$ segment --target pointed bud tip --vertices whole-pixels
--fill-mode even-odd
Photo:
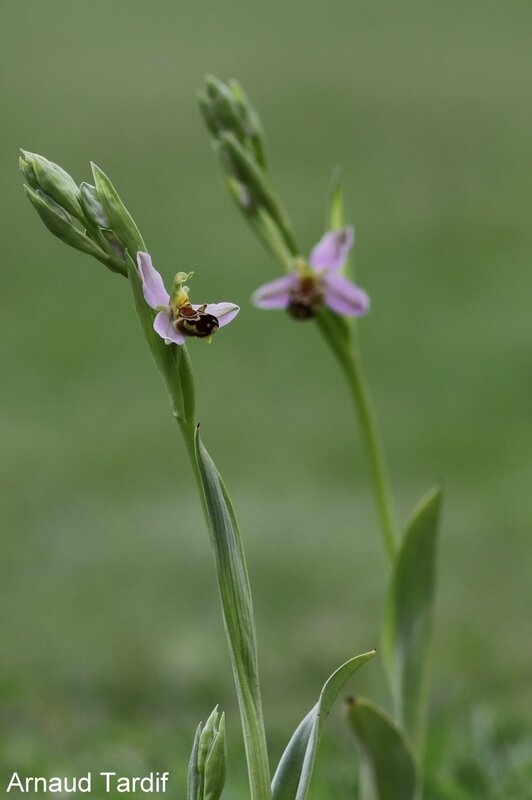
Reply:
[[[103,171],[95,162],[91,161],[89,163],[93,176],[100,175],[104,175]]]
[[[204,81],[207,86],[215,86],[215,87],[221,84],[222,82],[221,80],[217,78],[214,74],[210,73],[206,73],[204,77]]]

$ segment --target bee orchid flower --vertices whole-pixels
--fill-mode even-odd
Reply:
[[[312,250],[308,262],[301,258],[294,260],[294,270],[285,276],[263,285],[253,294],[252,301],[256,306],[266,309],[286,309],[291,316],[300,320],[312,318],[321,307],[326,306],[337,314],[357,317],[367,313],[370,305],[369,298],[365,291],[344,277],[340,273],[347,259],[348,254],[354,243],[354,229],[349,226],[342,229],[327,232]]]
[[[154,330],[164,339],[165,343],[183,345],[188,337],[204,338],[209,340],[216,331],[233,320],[240,310],[238,305],[226,302],[197,305],[189,303],[189,288],[184,284],[194,273],[179,272],[175,277],[172,292],[168,294],[161,276],[154,267],[150,255],[140,251],[137,255],[137,263],[145,300],[150,307],[158,312],[153,323]]]

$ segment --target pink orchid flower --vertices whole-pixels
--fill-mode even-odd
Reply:
[[[239,312],[239,306],[227,302],[199,305],[191,304],[189,300],[189,288],[184,284],[193,274],[180,272],[176,275],[171,295],[166,290],[161,276],[153,266],[150,254],[140,251],[137,255],[137,263],[145,300],[150,307],[159,312],[154,320],[153,329],[164,339],[165,343],[183,345],[188,337],[204,338],[208,339],[220,328],[232,321]]]
[[[294,260],[294,269],[290,274],[263,285],[253,294],[252,301],[256,306],[266,309],[286,309],[290,315],[297,319],[310,319],[324,305],[338,314],[350,316],[362,316],[369,311],[370,303],[369,298],[365,291],[341,275],[340,272],[354,243],[354,229],[349,226],[342,229],[327,232],[312,250],[308,263],[301,259]]]

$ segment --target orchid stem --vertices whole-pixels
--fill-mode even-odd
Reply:
[[[357,415],[368,464],[371,485],[384,547],[393,568],[398,541],[398,534],[395,522],[389,476],[376,418],[362,368],[360,357],[356,343],[356,331],[342,318],[325,310],[317,316],[317,322],[322,334],[333,352],[346,377]]]
[[[341,363],[345,373],[356,411],[367,458],[374,499],[384,547],[393,566],[398,540],[398,536],[394,516],[389,474],[376,418],[359,356],[352,352],[350,358],[342,359]]]
[[[270,775],[266,736],[262,708],[262,703],[258,675],[255,675],[255,691],[253,696],[236,666],[237,659],[232,639],[226,623],[226,631],[231,658],[233,664],[234,678],[239,704],[243,732],[248,732],[244,738],[249,779],[251,800],[271,800]],[[184,416],[175,414],[186,446],[204,515],[208,528],[210,523],[203,482],[195,451],[194,439],[196,427],[194,400],[194,380],[188,354],[184,346],[180,353],[179,369],[185,412]],[[245,557],[242,552],[242,556],[245,565]],[[217,580],[221,580],[220,573]]]

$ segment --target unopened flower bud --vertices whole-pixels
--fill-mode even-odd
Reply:
[[[258,114],[249,101],[240,85],[236,81],[232,80],[225,83],[212,76],[207,76],[205,80],[205,91],[199,93],[198,97],[201,111],[208,128],[215,139],[220,139],[222,134],[228,132],[232,133],[240,144],[263,170],[267,168],[265,147],[263,131]]]
[[[233,105],[238,116],[245,135],[249,139],[258,163],[264,168],[266,168],[266,158],[263,128],[258,113],[249,101],[238,81],[233,80],[228,82],[228,87],[233,101]]]
[[[207,127],[213,137],[217,137],[219,131],[216,117],[209,98],[204,92],[198,92],[197,97],[199,103],[199,107]]]
[[[187,797],[191,800],[219,800],[225,783],[226,767],[225,716],[218,712],[218,706],[213,711],[204,725],[200,724],[196,732],[189,765],[188,776],[188,788]]]
[[[26,181],[32,189],[38,189],[39,185],[31,159],[31,154],[24,153],[26,152],[21,150],[22,154],[19,159],[19,167]]]
[[[34,189],[38,188],[82,222],[84,222],[83,212],[80,201],[80,191],[74,180],[64,169],[40,155],[22,151],[21,168],[30,185]]]
[[[226,775],[226,752],[225,729],[225,718],[223,712],[219,719],[218,728],[216,732],[206,759],[204,777],[204,795],[203,800],[219,800],[224,787]]]
[[[206,95],[209,111],[209,116],[216,128],[217,133],[224,131],[231,131],[243,145],[245,144],[246,132],[244,128],[243,121],[240,111],[240,107],[236,103],[231,91],[223,82],[211,76],[206,78]]]
[[[69,213],[51,197],[39,189],[35,191],[25,185],[25,193],[50,232],[74,248],[99,258],[103,255],[101,249],[75,225]]]
[[[241,209],[246,213],[254,215],[261,207],[267,212],[275,223],[281,228],[286,224],[283,211],[273,189],[269,176],[252,156],[240,143],[232,133],[222,133],[218,141],[218,152],[224,171],[239,185],[239,197]]]
[[[206,760],[218,728],[219,720],[220,715],[218,711],[218,706],[216,706],[203,726],[199,740],[197,761],[199,770],[203,773],[205,769]]]
[[[202,724],[200,723],[196,731],[188,767],[187,800],[202,800],[203,786],[203,778],[199,771],[197,761],[198,755],[199,741],[202,730]]]
[[[100,200],[95,186],[84,182],[80,186],[80,200],[86,218],[90,227],[96,228],[96,236],[105,241],[104,247],[107,245],[112,256],[125,263],[125,248],[115,234],[110,228],[110,223]]]
[[[102,205],[98,197],[96,189],[93,185],[84,182],[80,184],[80,199],[83,210],[87,218],[100,228],[109,228],[109,222],[106,216]]]

